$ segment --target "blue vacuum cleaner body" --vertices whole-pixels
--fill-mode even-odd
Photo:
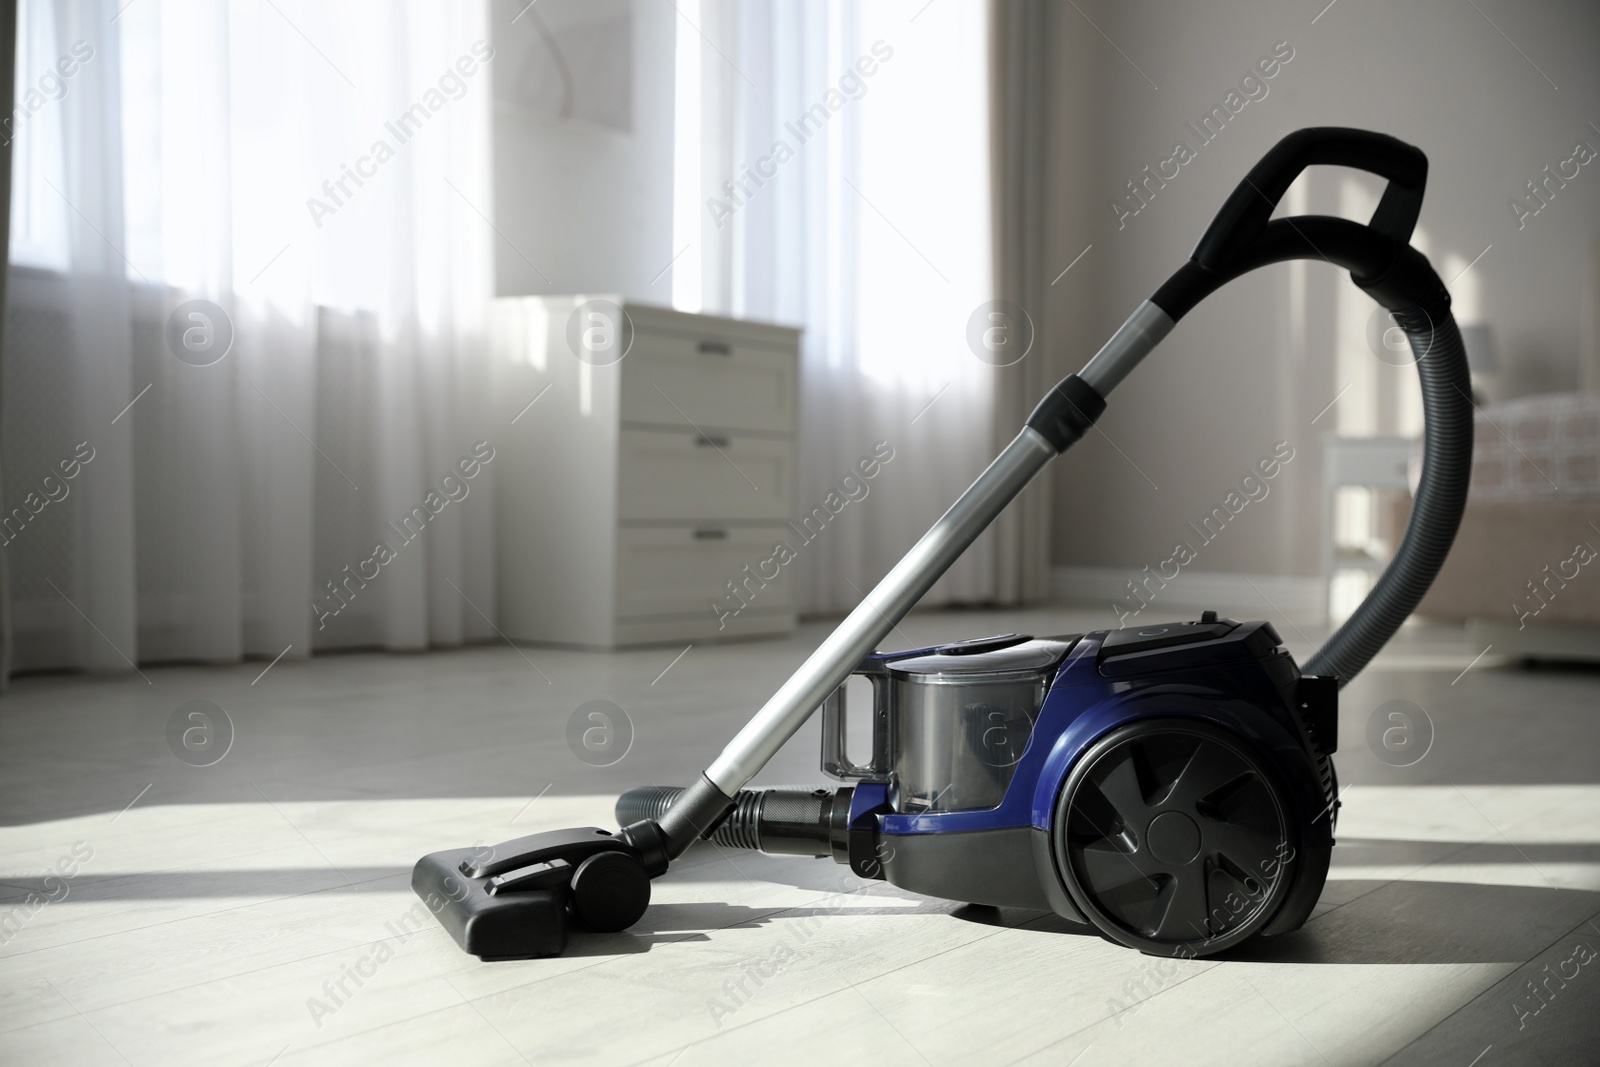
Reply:
[[[855,672],[873,682],[872,758],[859,767],[845,757],[846,711],[842,690],[823,705],[823,770],[854,785],[836,791],[746,790],[711,839],[727,846],[831,856],[866,878],[878,878],[919,893],[976,904],[1048,910],[1144,951],[1210,954],[1250,937],[1294,930],[1307,918],[1327,875],[1337,803],[1331,756],[1337,744],[1337,687],[1330,678],[1304,676],[1268,621],[1237,622],[1207,612],[1198,620],[1040,639],[1012,634],[868,657]],[[616,813],[621,823],[662,815],[682,790],[648,787],[623,794]]]
[[[1464,508],[1471,466],[1473,414],[1465,353],[1442,280],[1409,241],[1422,205],[1428,163],[1421,150],[1380,133],[1333,127],[1296,130],[1271,149],[1228,197],[1189,259],[1140,305],[1084,367],[1048,392],[1011,443],[686,788],[642,787],[618,799],[616,831],[589,827],[535,834],[486,848],[436,851],[417,862],[411,884],[464,950],[489,960],[561,953],[569,930],[620,931],[644,916],[653,879],[698,841],[788,855],[831,857],[861,875],[957,902],[1048,910],[1143,952],[1197,957],[1298,928],[1309,915],[1326,879],[1338,802],[1331,757],[1336,748],[1338,691],[1377,654],[1425,594],[1449,551]],[[1207,612],[1196,620],[1038,638],[1012,634],[885,654],[878,647],[953,562],[1048,463],[1082,437],[1105,410],[1107,397],[1196,305],[1230,281],[1261,267],[1300,258],[1348,270],[1352,282],[1389,312],[1416,355],[1425,423],[1420,481],[1397,553],[1362,604],[1301,669],[1267,621],[1237,622]],[[1310,165],[1355,166],[1389,183],[1368,223],[1320,216],[1271,217],[1295,177]],[[820,709],[823,771],[846,785],[819,789],[745,789],[776,752]],[[860,766],[848,758],[846,689],[853,674],[872,685],[871,756]]]

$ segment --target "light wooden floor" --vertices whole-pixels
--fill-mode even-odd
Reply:
[[[1375,1064],[1600,1063],[1600,959],[1600,890],[1600,672],[1508,669],[1467,647],[1458,630],[1410,630],[1344,696],[1338,769],[1347,785],[1332,878],[1306,929],[1229,961],[1158,961],[1065,929],[1049,917],[967,908],[852,879],[841,865],[700,848],[658,882],[649,915],[631,932],[577,941],[562,959],[484,965],[462,954],[430,919],[417,926],[408,868],[422,852],[567,825],[610,824],[611,799],[628,785],[687,782],[826,632],[812,625],[791,641],[661,649],[609,655],[502,647],[418,656],[355,655],[264,665],[146,669],[147,679],[23,678],[0,701],[0,917],[0,1062],[7,1064],[657,1064],[862,1062],[876,1064]],[[1102,612],[920,614],[900,626],[907,643],[1020,629],[1041,634],[1107,624]],[[636,729],[632,748],[616,767],[593,769],[569,753],[564,732],[572,709],[597,697],[626,708]],[[1391,698],[1422,705],[1437,728],[1432,750],[1409,769],[1380,764],[1363,740],[1368,716]],[[167,748],[171,712],[191,698],[223,706],[237,729],[231,751],[214,767],[188,767]],[[764,781],[818,782],[814,725],[783,751]],[[1319,633],[1279,623],[1299,655]]]

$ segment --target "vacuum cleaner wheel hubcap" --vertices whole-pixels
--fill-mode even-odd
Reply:
[[[1180,865],[1192,862],[1199,854],[1201,843],[1201,832],[1195,821],[1178,811],[1168,811],[1157,816],[1150,824],[1146,835],[1150,852],[1156,859],[1164,863]]]
[[[1068,776],[1057,803],[1053,834],[1058,866],[1067,892],[1092,923],[1113,940],[1150,952],[1210,955],[1246,940],[1270,920],[1291,887],[1294,852],[1284,798],[1275,778],[1242,740],[1212,725],[1179,720],[1140,720],[1113,731],[1088,749]]]

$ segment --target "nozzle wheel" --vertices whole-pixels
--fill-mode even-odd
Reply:
[[[579,864],[573,875],[570,888],[572,910],[576,918],[589,929],[601,932],[617,932],[630,927],[642,917],[648,906],[651,895],[650,879],[642,865],[629,854],[609,850],[592,855]]]

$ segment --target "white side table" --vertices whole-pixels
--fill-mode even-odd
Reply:
[[[1343,548],[1338,545],[1335,530],[1337,490],[1344,486],[1384,490],[1410,491],[1409,470],[1411,458],[1418,445],[1417,439],[1398,436],[1345,437],[1328,435],[1324,437],[1323,460],[1323,490],[1324,494],[1322,568],[1325,611],[1331,615],[1333,579],[1338,572],[1355,570],[1375,574],[1382,571],[1389,561],[1387,556],[1376,554],[1364,548]]]

